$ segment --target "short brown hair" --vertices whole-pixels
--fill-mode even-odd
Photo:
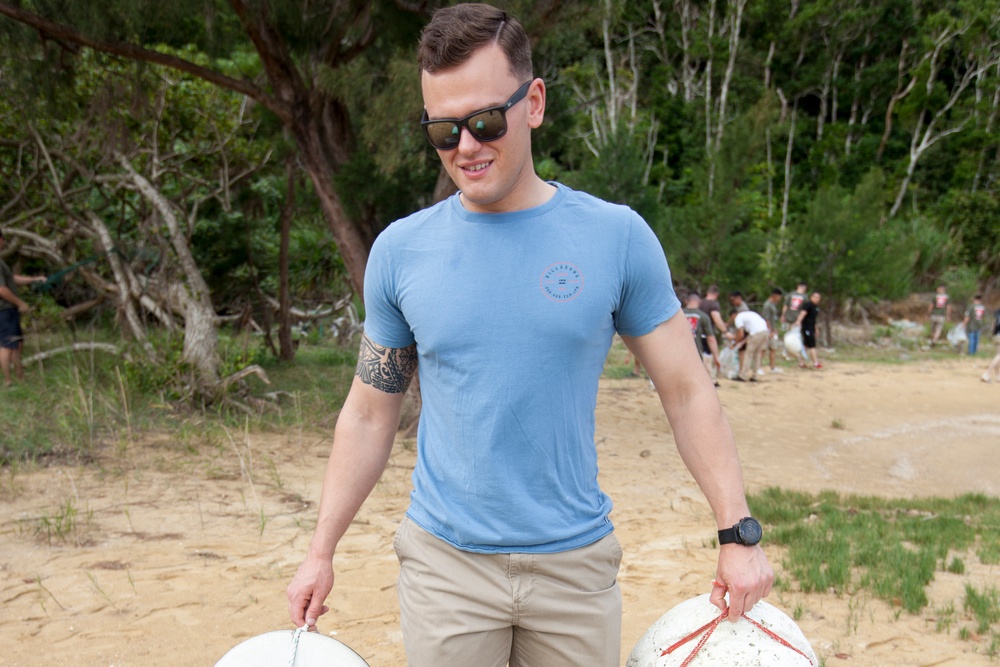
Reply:
[[[422,31],[418,48],[417,60],[420,70],[433,74],[456,67],[466,62],[475,51],[491,43],[499,45],[508,58],[512,74],[520,79],[528,80],[533,77],[532,59],[530,42],[520,22],[506,12],[486,4],[468,3],[439,9]]]

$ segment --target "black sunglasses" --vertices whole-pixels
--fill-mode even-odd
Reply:
[[[528,81],[520,86],[505,104],[476,111],[460,119],[451,118],[445,119],[428,119],[426,109],[424,110],[421,124],[431,145],[438,150],[450,150],[457,147],[461,138],[461,130],[464,126],[479,142],[490,142],[502,138],[507,132],[505,112],[526,96],[532,81]]]

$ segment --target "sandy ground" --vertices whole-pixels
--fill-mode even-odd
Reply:
[[[98,666],[212,665],[231,647],[254,634],[289,627],[284,590],[308,544],[329,444],[328,435],[294,431],[277,434],[234,433],[194,449],[164,440],[109,447],[97,466],[0,472],[0,664]],[[903,497],[958,494],[972,490],[1000,496],[1000,386],[979,383],[984,361],[957,360],[892,366],[833,363],[820,372],[788,368],[753,385],[723,381],[720,394],[738,439],[749,491],[771,486]],[[621,379],[602,382],[597,429],[602,484],[615,500],[614,521],[626,554],[620,577],[624,598],[623,659],[652,622],[678,602],[709,590],[717,552],[711,545],[714,527],[708,507],[677,455],[668,426],[645,379]],[[947,633],[936,632],[936,611],[951,603],[961,616],[964,583],[996,587],[998,570],[967,555],[965,575],[939,573],[930,587],[931,606],[913,616],[866,596],[774,594],[768,600],[790,614],[800,609],[800,626],[825,664],[989,666],[986,638],[959,639],[956,625]],[[336,557],[337,582],[320,629],[353,646],[373,667],[405,664],[394,584],[397,566],[391,546],[392,534],[406,506],[414,457],[412,442],[399,441],[384,476],[358,516]],[[782,554],[772,546],[767,553],[780,573]]]

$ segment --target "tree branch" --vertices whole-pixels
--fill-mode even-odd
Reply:
[[[24,359],[22,364],[27,365],[61,354],[72,352],[97,350],[116,355],[122,355],[121,349],[114,345],[106,343],[96,342],[79,342],[70,345],[57,348],[38,353]],[[124,356],[128,359],[128,354]]]
[[[117,42],[105,42],[91,38],[71,27],[54,22],[6,3],[0,1],[0,14],[36,29],[45,36],[66,41],[101,52],[126,58],[160,65],[193,75],[216,85],[245,95],[255,100],[286,121],[291,118],[291,111],[283,104],[252,83],[232,78],[221,73],[172,55],[162,53],[132,44]]]

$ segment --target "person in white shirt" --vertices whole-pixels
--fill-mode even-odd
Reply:
[[[736,340],[737,344],[745,343],[745,353],[737,381],[757,381],[756,376],[763,353],[767,346],[769,329],[766,320],[759,314],[750,310],[737,313],[734,323],[736,330]]]

